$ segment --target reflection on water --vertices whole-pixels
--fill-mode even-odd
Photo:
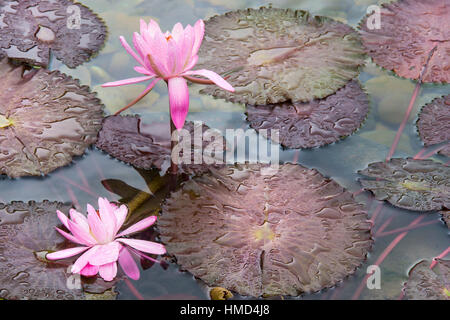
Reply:
[[[439,219],[439,213],[423,214],[397,209],[387,204],[381,205],[367,193],[359,193],[356,199],[366,204],[370,216],[377,214],[374,228],[375,242],[367,261],[354,275],[334,289],[301,298],[308,299],[351,299],[360,287],[362,299],[395,299],[400,296],[402,284],[407,278],[407,270],[419,260],[436,256],[448,247],[448,229]],[[186,24],[231,10],[269,4],[261,0],[174,0],[170,1],[152,0],[86,0],[81,1],[98,13],[107,23],[110,33],[105,47],[96,58],[72,71],[56,60],[52,61],[52,69],[58,69],[75,77],[98,92],[105,105],[107,114],[114,112],[129,102],[144,89],[144,85],[135,85],[111,89],[102,89],[99,85],[105,82],[135,76],[134,63],[121,47],[118,38],[121,34],[130,40],[134,31],[138,30],[140,18],[157,20],[163,29],[169,29],[178,21]],[[284,162],[298,162],[305,166],[317,169],[323,174],[331,177],[351,191],[356,192],[361,188],[357,180],[358,176],[355,172],[366,167],[368,163],[384,160],[412,93],[414,82],[398,78],[369,62],[358,78],[370,95],[371,109],[369,116],[362,128],[354,135],[337,143],[321,148],[301,151],[293,150],[281,150],[280,160]],[[1,181],[0,201],[5,202],[16,200],[53,200],[71,202],[80,210],[84,210],[86,203],[94,203],[98,196],[105,196],[112,200],[120,199],[117,195],[105,189],[101,181],[107,179],[121,180],[138,189],[148,190],[145,181],[133,168],[118,161],[97,150],[91,150],[84,156],[76,159],[74,165],[57,170],[45,178],[29,178]],[[175,264],[171,264],[167,270],[156,265],[143,272],[140,281],[130,281],[144,298],[157,298],[162,299],[179,298],[208,299],[206,287],[187,273],[180,272]],[[248,128],[243,106],[200,95],[196,86],[191,87],[191,108],[187,120],[203,120],[208,126],[224,131],[228,128]],[[308,10],[315,14],[326,15],[355,26],[365,13],[368,6],[380,2],[375,0],[278,0],[275,6]],[[167,87],[160,83],[149,95],[130,111],[141,114],[145,121],[169,121]],[[396,237],[402,238],[381,264],[381,290],[367,290],[363,282],[367,267],[377,261]],[[415,130],[415,115],[410,120],[400,143],[396,156],[413,156],[423,148]],[[450,86],[423,85],[413,113],[417,116],[417,110],[435,97],[448,94]],[[134,292],[124,281],[118,288],[120,292],[119,299],[136,299]],[[419,217],[418,227],[409,231],[405,228]],[[434,160],[443,161],[443,157],[435,156]]]

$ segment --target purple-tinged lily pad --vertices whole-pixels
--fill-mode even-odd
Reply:
[[[230,76],[226,79],[236,90],[232,93],[209,86],[200,92],[235,102],[262,105],[292,101],[307,102],[314,99],[320,99],[334,93],[359,74],[359,67],[364,64],[365,55],[358,34],[349,26],[326,17],[311,15],[305,11],[262,7],[258,9],[237,10],[219,16],[215,16],[205,22],[205,38],[201,47],[197,67],[213,70],[225,76]]]
[[[9,57],[27,62],[33,65],[48,67],[50,60],[50,51],[58,59],[68,66],[74,68],[88,60],[101,49],[105,41],[107,32],[104,22],[88,8],[71,0],[22,0],[18,1],[10,0],[0,0],[0,50]]]
[[[321,146],[335,142],[351,134],[358,129],[366,117],[369,110],[369,102],[366,94],[361,88],[357,81],[351,80],[346,86],[335,93],[322,100],[316,100],[306,103],[294,103],[288,102],[280,104],[260,106],[247,105],[247,119],[250,123],[251,127],[257,130],[266,129],[269,137],[272,129],[279,130],[279,142],[284,146],[290,148],[309,148]]]
[[[180,266],[213,287],[219,286],[243,295],[256,296],[295,295],[314,292],[331,287],[351,274],[364,261],[372,243],[370,232],[371,225],[367,220],[367,215],[360,204],[356,203],[351,194],[334,181],[326,178],[317,171],[290,164],[281,165],[278,170],[267,166],[246,164],[215,170],[187,181],[180,190],[172,194],[163,207],[163,212],[158,222],[158,228],[169,254],[173,255]]]
[[[374,179],[372,180],[361,179],[360,181],[364,188],[374,193],[375,197],[379,200],[385,200],[397,207],[415,211],[425,211],[440,210],[443,208],[450,208],[450,168],[432,160],[416,160],[409,158],[404,159],[400,158],[394,158],[387,162],[378,162],[369,164],[367,168],[358,172],[360,174]]]
[[[50,72],[44,69],[34,70],[23,76],[24,71],[23,67],[14,67],[3,60],[0,64],[0,76],[2,80],[0,84],[0,173],[15,177],[46,174],[62,166],[69,164],[74,156],[82,155],[88,146],[95,143],[103,116],[102,105],[99,99],[85,86],[81,86],[77,80],[56,71]]]
[[[369,29],[368,23],[369,16],[364,18],[360,25],[362,40],[367,52],[377,64],[386,69],[394,71],[399,76],[411,79],[418,79],[432,49],[437,46],[436,50],[431,58],[426,72],[422,80],[426,82],[450,82],[450,60],[448,59],[450,47],[450,35],[448,21],[450,21],[450,4],[448,0],[422,0],[418,1],[408,0],[401,0],[396,2],[381,5],[380,28]]]
[[[63,299],[87,299],[87,292],[98,294],[111,289],[115,282],[106,282],[99,278],[86,278],[71,274],[68,269],[75,259],[67,259],[55,262],[45,260],[46,253],[73,246],[73,244],[68,244],[62,236],[55,230],[55,226],[60,226],[60,222],[57,217],[56,210],[68,212],[70,206],[57,202],[46,201],[39,203],[32,201],[28,203],[14,202],[7,204],[0,204],[0,298],[9,300],[24,299],[48,300]]]
[[[96,146],[113,157],[132,165],[137,168],[149,170],[155,167],[164,171],[170,166],[171,156],[171,141],[170,126],[168,122],[164,123],[156,123],[144,124],[137,116],[122,116],[118,115],[106,117],[103,122],[103,126],[100,132]],[[189,152],[191,153],[190,164],[183,162],[181,157],[180,172],[199,174],[207,171],[209,167],[206,163],[216,163],[216,160],[223,160],[223,151],[226,150],[226,142],[222,135],[217,141],[214,137],[210,135],[209,127],[199,122],[186,122],[183,129],[191,133],[190,137]],[[195,163],[194,155],[198,153],[202,154],[203,158],[200,164]],[[205,149],[212,150],[219,150],[218,154],[210,153],[204,153]],[[183,136],[181,136],[179,146],[183,145]],[[197,141],[196,137],[200,137],[201,141]]]
[[[424,106],[421,111],[417,122],[417,126],[420,137],[426,146],[430,146],[445,142],[449,143],[444,149],[440,150],[440,154],[450,157],[450,95],[435,99],[430,103]]]
[[[437,259],[437,263],[432,270],[430,267],[431,261],[423,260],[415,265],[409,272],[409,278],[405,285],[404,290],[405,298],[409,300],[450,300],[450,261],[448,260]]]

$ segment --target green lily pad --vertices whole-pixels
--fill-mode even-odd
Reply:
[[[145,124],[137,116],[109,116],[104,119],[102,129],[99,134],[98,140],[96,146],[113,157],[140,169],[149,170],[153,168],[157,168],[165,172],[170,167],[171,159],[171,141],[170,126],[168,122],[154,123]],[[188,145],[191,156],[189,159],[190,163],[186,163],[180,158],[179,172],[191,174],[199,174],[207,171],[209,167],[208,162],[212,166],[221,167],[216,161],[223,161],[224,152],[227,146],[226,141],[221,134],[220,139],[216,140],[207,126],[200,122],[186,122],[183,128],[190,133],[190,142]],[[203,156],[198,164],[195,161],[194,155],[198,153]],[[203,152],[206,150],[219,150],[218,154],[208,153]],[[181,147],[183,143],[183,137],[181,134],[180,141],[180,145],[177,141],[177,146]],[[198,135],[201,140],[200,142],[195,141]]]
[[[315,292],[331,287],[354,272],[364,260],[372,244],[370,232],[371,225],[367,220],[367,215],[360,204],[356,203],[351,194],[334,181],[326,178],[317,171],[305,168],[299,165],[285,164],[276,169],[258,164],[250,165],[238,165],[218,170],[211,169],[211,173],[196,177],[188,181],[166,201],[158,225],[162,240],[165,244],[169,254],[173,256],[182,269],[190,272],[211,287],[222,287],[242,295],[255,296],[296,295]]]
[[[448,53],[450,49],[450,35],[447,23],[450,19],[450,7],[447,0],[423,0],[419,1],[402,0],[381,5],[380,28],[369,29],[367,22],[370,16],[366,16],[360,23],[360,33],[367,52],[377,64],[386,69],[394,71],[398,76],[416,80],[418,79],[432,49],[437,46],[436,50],[431,58],[426,72],[423,77],[422,82],[449,82],[450,78]]]
[[[450,260],[437,259],[437,264],[432,270],[430,267],[431,261],[423,260],[415,265],[409,272],[409,278],[404,288],[405,298],[409,300],[450,300]]]
[[[351,134],[359,128],[366,117],[369,110],[369,103],[367,95],[362,89],[357,81],[352,80],[342,89],[324,99],[316,100],[306,103],[293,103],[289,102],[273,105],[257,106],[247,105],[247,120],[250,121],[250,126],[261,133],[260,129],[267,129],[267,136],[271,137],[271,130],[275,129],[279,131],[279,143],[288,148],[307,148],[318,147],[338,141]]]
[[[0,204],[0,298],[11,300],[21,299],[46,300],[60,300],[87,299],[86,292],[91,293],[90,298],[111,289],[115,282],[106,282],[97,277],[93,278],[78,277],[69,273],[69,268],[75,259],[66,259],[58,261],[47,261],[45,257],[46,253],[74,246],[66,241],[55,229],[56,226],[60,226],[60,222],[57,217],[56,210],[67,212],[71,207],[62,203],[45,201],[40,203],[32,201],[28,203],[14,202],[7,204]]]
[[[365,55],[358,34],[349,26],[326,17],[311,15],[305,11],[262,7],[258,9],[238,10],[210,18],[205,24],[205,37],[199,53],[198,69],[205,68],[229,77],[227,79],[235,89],[234,93],[228,92],[214,86],[208,86],[200,92],[235,102],[262,105],[292,101],[307,102],[314,99],[321,99],[336,92],[359,74],[359,67],[364,64]]]
[[[78,156],[83,154],[88,146],[96,141],[103,117],[102,105],[99,99],[85,86],[80,86],[78,81],[57,71],[50,72],[44,69],[31,71],[23,76],[24,67],[15,67],[2,60],[0,64],[0,76],[2,80],[0,84],[0,173],[14,178],[23,176],[38,175],[44,175],[58,168],[71,163],[73,156]]]
[[[103,47],[107,33],[105,24],[99,17],[88,8],[79,3],[69,0],[22,0],[18,1],[0,0],[0,52],[11,58],[21,60],[34,65],[48,67],[50,60],[50,52],[58,59],[68,66],[73,68],[87,61]]]
[[[418,132],[421,139],[427,147],[440,143],[447,142],[448,144],[444,149],[440,150],[440,154],[450,157],[450,95],[435,99],[430,103],[424,106],[421,111],[417,123]]]
[[[432,160],[415,160],[411,158],[394,158],[387,162],[378,162],[369,164],[367,168],[358,172],[360,174],[374,179],[373,180],[361,179],[360,181],[365,190],[369,190],[374,193],[375,197],[379,200],[385,200],[397,207],[415,211],[425,211],[440,210],[443,208],[450,208],[450,168]]]

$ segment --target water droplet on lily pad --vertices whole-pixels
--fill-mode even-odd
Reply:
[[[316,171],[292,164],[281,165],[278,170],[265,170],[268,166],[256,165],[239,165],[216,170],[188,181],[166,201],[158,225],[162,240],[165,244],[169,254],[174,256],[180,266],[213,287],[219,286],[243,295],[254,296],[296,295],[315,292],[331,287],[354,272],[364,260],[372,244],[370,232],[371,225],[367,220],[367,215],[360,204],[356,203],[351,194],[334,181],[326,178]]]
[[[0,173],[13,177],[36,175],[44,175],[62,166],[69,164],[74,156],[82,155],[88,146],[96,141],[103,117],[102,105],[99,99],[84,86],[80,86],[78,81],[57,71],[50,72],[44,69],[33,70],[24,75],[24,68],[11,66],[5,59],[0,62],[0,76],[2,80],[0,84]]]
[[[258,9],[238,10],[210,18],[205,24],[205,38],[200,49],[197,69],[205,68],[229,77],[227,79],[235,89],[234,94],[211,86],[202,89],[201,93],[206,93],[235,102],[262,105],[292,101],[301,101],[305,102],[315,99],[320,99],[334,93],[359,74],[359,67],[363,65],[365,56],[358,34],[349,26],[326,17],[311,15],[305,11],[262,7]]]
[[[37,66],[48,67],[50,60],[50,52],[58,59],[68,66],[74,68],[88,60],[103,47],[107,33],[106,26],[102,20],[88,8],[79,3],[69,0],[54,1],[50,0],[26,0],[14,1],[0,0],[0,56],[4,54],[11,58],[24,61]]]

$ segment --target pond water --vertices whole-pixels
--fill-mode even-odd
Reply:
[[[435,257],[449,246],[448,231],[437,212],[424,214],[398,209],[375,200],[367,191],[355,196],[358,201],[365,204],[370,217],[376,212],[377,216],[373,230],[374,244],[366,262],[355,273],[335,288],[311,295],[304,295],[296,299],[398,299],[401,295],[401,290],[409,269],[420,260]],[[105,47],[95,58],[75,69],[69,69],[54,58],[50,69],[59,70],[80,79],[82,84],[90,86],[102,100],[107,114],[113,113],[125,105],[145,88],[140,84],[112,89],[99,87],[103,83],[135,76],[133,59],[121,47],[118,39],[121,34],[131,40],[133,32],[138,30],[140,18],[158,20],[162,30],[171,29],[176,22],[187,24],[232,10],[269,5],[267,1],[239,0],[82,0],[83,4],[87,5],[104,19],[109,29],[109,36]],[[334,179],[352,192],[357,192],[361,189],[356,172],[367,167],[370,162],[384,161],[414,89],[415,83],[406,79],[402,79],[378,67],[370,59],[358,78],[370,97],[371,109],[367,119],[360,130],[353,135],[339,142],[324,147],[307,150],[280,150],[280,161],[298,163],[304,166],[317,169],[323,174]],[[1,181],[0,201],[5,203],[16,200],[28,201],[32,199],[38,201],[47,199],[73,203],[79,210],[84,211],[86,203],[95,203],[98,196],[105,196],[112,200],[118,200],[119,196],[106,190],[100,181],[107,179],[119,179],[136,188],[147,190],[145,182],[133,168],[110,157],[99,150],[91,149],[85,155],[74,160],[74,164],[60,169],[43,178],[26,178]],[[171,263],[168,270],[156,265],[142,272],[140,281],[120,282],[117,287],[118,299],[137,299],[138,295],[132,286],[146,299],[208,299],[207,287],[189,273],[180,272],[177,265]],[[236,128],[249,129],[243,105],[235,104],[200,95],[196,86],[191,86],[191,107],[187,120],[201,120],[211,127],[221,130]],[[379,2],[372,0],[281,0],[272,2],[274,7],[290,8],[307,10],[314,14],[328,16],[347,23],[355,27],[364,15],[368,6]],[[415,156],[423,147],[414,126],[419,108],[435,98],[450,93],[450,85],[423,85],[411,116],[396,153],[398,157]],[[140,114],[145,122],[161,120],[169,123],[167,86],[161,81],[148,96],[128,112]],[[368,266],[375,263],[387,253],[381,264],[381,290],[367,290],[364,280]],[[404,233],[402,228],[409,226],[418,216],[422,218],[417,227]],[[390,244],[400,236],[401,240],[389,252]],[[445,158],[434,155],[434,160],[442,162]]]

